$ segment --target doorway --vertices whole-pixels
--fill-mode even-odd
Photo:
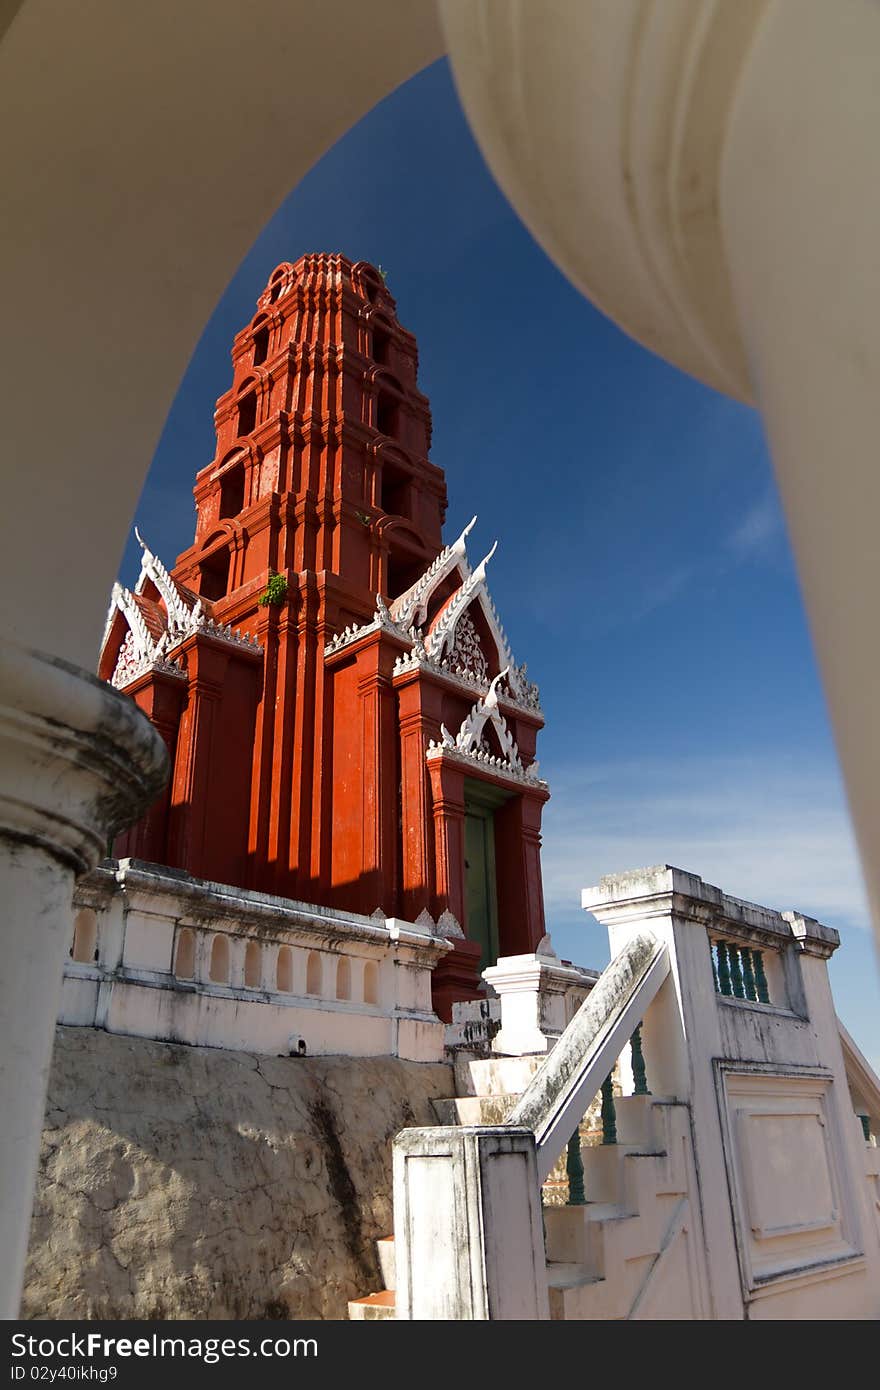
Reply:
[[[465,783],[465,928],[468,939],[481,946],[480,972],[498,960],[499,942],[494,817],[495,809],[507,798],[489,785],[467,779]]]

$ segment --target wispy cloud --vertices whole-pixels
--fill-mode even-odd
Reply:
[[[644,570],[644,581],[639,591],[629,596],[628,602],[616,609],[613,605],[592,621],[592,635],[639,623],[661,609],[675,602],[694,585],[704,588],[740,565],[769,563],[778,561],[781,552],[787,555],[782,516],[775,493],[768,491],[753,502],[712,555],[704,555],[699,563],[680,563],[660,572]],[[546,598],[542,588],[541,599]]]
[[[608,960],[607,933],[579,907],[581,888],[595,884],[603,874],[667,862],[696,873],[731,894],[783,910],[797,908],[843,931],[843,949],[832,960],[831,971],[837,1010],[873,1064],[880,1071],[880,1001],[873,944],[868,930],[868,913],[849,820],[833,765],[781,757],[772,760],[726,758],[626,760],[591,768],[544,766],[554,794],[546,810],[543,863],[548,929],[559,954],[600,969]]]
[[[640,621],[676,599],[686,588],[696,573],[692,565],[681,565],[671,570],[644,590],[641,602],[637,604],[629,615],[629,622]]]
[[[727,548],[738,562],[765,560],[771,557],[780,543],[783,529],[782,517],[776,497],[768,492],[751,506],[728,536]]]
[[[545,813],[543,868],[549,922],[574,923],[578,918],[580,889],[608,873],[665,861],[692,871],[734,895],[782,908],[797,908],[839,927],[867,927],[868,915],[854,841],[839,782],[828,766],[786,759],[720,758],[624,761],[590,769],[544,767],[554,793]]]

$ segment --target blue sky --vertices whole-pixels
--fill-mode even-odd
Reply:
[[[760,422],[755,413],[694,382],[630,341],[575,291],[532,240],[491,180],[459,108],[445,61],[426,70],[385,101],[330,151],[285,201],[240,267],[205,330],[174,404],[136,515],[144,534],[169,564],[193,540],[193,475],[213,456],[213,404],[230,383],[229,348],[275,265],[310,251],[333,251],[382,264],[402,320],[420,342],[420,385],[431,399],[434,423],[433,460],[447,470],[450,538],[476,512],[473,554],[501,541],[488,578],[517,658],[540,684],[547,723],[538,751],[553,794],[545,815],[544,872],[548,922],[557,951],[585,965],[607,961],[604,933],[578,908],[579,890],[609,872],[661,862],[677,863],[740,897],[816,915],[844,936],[831,973],[840,1014],[875,1066],[880,1062],[880,989],[860,877],[829,727]],[[137,562],[134,541],[128,547],[121,577],[133,583]]]

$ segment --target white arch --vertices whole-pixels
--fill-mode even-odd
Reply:
[[[75,7],[58,0],[22,0],[0,40],[0,152],[4,193],[0,287],[6,344],[0,431],[3,489],[0,602],[0,705],[78,678],[56,665],[59,657],[86,672],[94,668],[106,601],[151,456],[196,340],[242,257],[281,200],[331,145],[381,98],[443,51],[433,0],[320,0],[256,0],[245,7],[204,0],[154,0],[147,25],[116,0]],[[139,759],[137,778],[109,770],[115,793],[110,800],[98,758],[88,788],[76,791],[76,813],[89,824],[73,851],[65,850],[65,882],[58,887],[53,848],[34,859],[26,886],[0,858],[0,878],[18,907],[4,919],[4,946],[30,966],[0,984],[0,1016],[31,1064],[3,1074],[0,1104],[16,1142],[0,1138],[0,1316],[15,1316],[25,1253],[59,973],[68,942],[73,873],[84,852],[93,863],[126,812],[132,817],[165,752],[129,709],[91,687],[80,698],[71,691],[60,702],[79,742],[102,720]],[[45,834],[45,812],[36,800],[27,832]],[[0,807],[6,805],[4,775],[16,781],[12,760],[0,760]],[[54,370],[48,393],[43,364],[49,343]],[[59,744],[46,727],[46,760]],[[20,648],[50,653],[49,667]],[[105,737],[102,756],[115,751]]]
[[[8,352],[2,380],[9,404],[0,414],[0,457],[12,465],[4,479],[4,515],[10,519],[0,550],[0,631],[91,669],[105,604],[152,452],[196,341],[236,267],[276,207],[323,153],[381,98],[443,51],[433,0],[321,0],[257,0],[248,6],[157,0],[143,26],[113,0],[81,6],[25,0],[0,44],[0,158],[4,172],[3,254],[0,258],[0,292]],[[46,378],[35,365],[44,359],[47,331],[51,331],[53,372],[46,446],[35,458],[33,425],[47,416]],[[40,537],[40,564],[33,563],[35,537]]]
[[[871,176],[880,99],[876,76],[880,7],[855,0],[766,0],[758,28],[725,45],[724,26],[746,6],[691,7],[695,32],[682,36],[663,2],[564,0],[553,6],[555,32],[546,34],[546,6],[442,2],[460,89],[494,174],[558,263],[616,317],[667,356],[737,395],[754,390],[763,405],[875,909],[880,903],[880,756],[880,652],[865,631],[880,581],[875,525],[880,509],[880,471],[876,467],[876,381],[880,372],[880,189]],[[240,259],[285,194],[340,135],[389,91],[443,51],[432,0],[256,0],[249,6],[153,0],[149,25],[134,25],[129,7],[105,0],[82,7],[56,0],[22,0],[0,42],[0,138],[4,199],[0,289],[7,353],[0,424],[4,526],[0,556],[0,635],[10,698],[76,680],[56,659],[92,668],[103,606],[155,442],[196,340]],[[25,1245],[57,976],[70,925],[62,922],[76,865],[98,854],[106,799],[95,781],[87,850],[68,849],[63,881],[49,853],[34,863],[29,886],[52,909],[36,914],[18,906],[3,928],[11,950],[34,962],[0,1001],[12,1034],[35,1061],[2,1083],[0,1109],[29,1143],[0,1149],[0,1245],[10,1253],[0,1273],[0,1317],[14,1315]],[[710,175],[704,216],[685,218],[689,175]],[[132,748],[139,740],[124,706],[101,696]],[[96,718],[71,691],[65,718],[92,729]],[[723,83],[701,82],[706,54],[722,57]],[[158,761],[144,734],[140,751],[145,787]],[[41,685],[24,647],[49,652]],[[48,395],[42,363],[50,333],[54,370]]]

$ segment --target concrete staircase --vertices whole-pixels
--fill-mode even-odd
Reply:
[[[678,1307],[681,1317],[691,1318],[700,1293],[694,1287],[691,1266],[688,1154],[688,1107],[649,1096],[617,1098],[618,1144],[582,1148],[587,1205],[546,1207],[544,1214],[551,1318],[561,1320],[617,1320],[652,1317],[655,1286],[662,1274],[683,1280]],[[663,1299],[664,1310],[670,1306],[668,1280]]]
[[[697,1297],[689,1265],[689,1121],[687,1107],[646,1095],[616,1098],[618,1144],[604,1146],[599,1143],[593,1106],[581,1131],[587,1204],[568,1207],[564,1153],[544,1187],[543,1198],[551,1318],[562,1320],[626,1319],[651,1316],[653,1286],[664,1271],[683,1282],[682,1317],[695,1316],[683,1308]],[[454,1063],[456,1097],[434,1102],[439,1124],[492,1125],[503,1122],[544,1057],[481,1057],[459,1052]],[[349,1302],[349,1317],[358,1320],[394,1319],[395,1264],[393,1236],[376,1242],[385,1287],[379,1292]],[[666,1288],[664,1307],[670,1302]]]
[[[540,1056],[519,1058],[475,1056],[468,1052],[457,1052],[454,1061],[455,1097],[433,1101],[437,1122],[442,1125],[469,1125],[496,1124],[502,1122],[544,1059]],[[394,1235],[377,1240],[377,1249],[384,1285],[381,1291],[349,1302],[349,1318],[353,1320],[393,1319],[395,1315],[394,1301],[395,1281]]]

